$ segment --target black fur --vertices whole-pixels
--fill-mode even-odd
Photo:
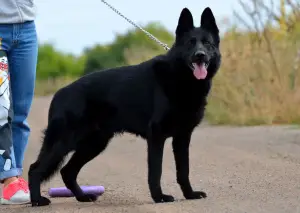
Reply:
[[[29,184],[31,196],[32,206],[41,206],[50,204],[50,200],[40,195],[40,184],[51,177],[58,169],[66,155],[72,151],[76,151],[71,159],[61,170],[62,178],[65,184],[74,194],[78,201],[87,202],[96,200],[96,196],[83,193],[76,180],[80,169],[88,162],[105,150],[111,138],[118,133],[129,132],[146,139],[148,146],[148,182],[151,196],[155,202],[170,202],[175,201],[173,197],[162,192],[160,181],[162,172],[162,163],[164,143],[168,137],[172,137],[173,150],[175,158],[178,182],[186,199],[198,199],[206,197],[206,193],[201,191],[193,191],[189,179],[189,146],[192,133],[203,117],[206,103],[207,96],[210,90],[213,77],[219,68],[221,61],[221,57],[219,49],[219,31],[212,12],[209,7],[202,12],[201,27],[194,27],[192,15],[188,9],[184,8],[181,13],[176,31],[176,40],[173,46],[166,54],[158,56],[137,65],[120,67],[92,73],[85,76],[58,91],[54,96],[49,109],[48,125],[46,129],[42,147],[36,162],[30,166],[29,175]],[[197,80],[194,76],[190,65],[195,62],[199,63],[204,62],[209,64],[207,79]],[[200,50],[206,54],[202,57],[195,57],[195,53]]]

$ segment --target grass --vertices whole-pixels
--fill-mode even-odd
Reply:
[[[57,90],[71,82],[75,80],[77,78],[64,77],[59,78],[54,80],[49,79],[47,80],[38,80],[36,81],[35,90],[35,96],[44,96],[51,95],[57,91]]]

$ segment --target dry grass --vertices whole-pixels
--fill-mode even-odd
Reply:
[[[222,41],[222,48],[223,60],[221,69],[216,77],[210,98],[207,113],[208,120],[215,124],[253,125],[266,124],[300,123],[300,95],[299,78],[300,76],[297,59],[297,52],[300,47],[297,43],[292,42],[288,38],[277,40],[270,35],[263,39],[260,45],[256,42],[252,42],[249,36],[229,36]],[[268,41],[272,46],[268,46]]]

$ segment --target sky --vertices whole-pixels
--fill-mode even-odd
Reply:
[[[123,33],[133,26],[113,11],[99,0],[83,0],[79,1],[69,0],[35,0],[37,8],[36,24],[40,43],[46,42],[51,43],[59,50],[75,54],[80,54],[85,47],[89,47],[99,43],[103,44],[113,41],[116,33]],[[146,24],[151,21],[158,21],[173,33],[175,31],[181,10],[185,7],[189,8],[193,15],[195,26],[200,25],[200,17],[202,12],[205,7],[210,7],[218,21],[225,17],[231,18],[233,9],[239,9],[239,5],[237,0],[226,0],[226,5],[224,0],[162,0],[105,0],[126,16],[135,22],[140,25]]]

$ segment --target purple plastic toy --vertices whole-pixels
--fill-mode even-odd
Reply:
[[[70,190],[65,187],[60,187],[58,188],[50,188],[48,192],[49,196],[52,197],[73,197],[74,195]],[[81,186],[81,188],[85,194],[92,194],[97,195],[99,196],[103,194],[105,190],[103,186]]]

